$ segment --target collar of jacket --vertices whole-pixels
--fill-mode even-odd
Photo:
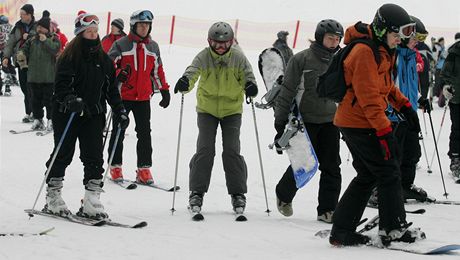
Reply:
[[[232,48],[224,54],[222,55],[220,55],[214,52],[211,48],[212,47],[207,47],[210,54],[215,63],[216,64],[221,65],[225,65],[227,64],[230,57],[232,53]]]
[[[150,35],[148,35],[144,38],[142,38],[139,36],[130,32],[128,36],[129,40],[137,43],[141,43],[148,44],[150,41]]]
[[[313,42],[310,46],[310,48],[315,55],[319,58],[326,61],[330,61],[333,55],[337,50],[331,50],[316,42]]]

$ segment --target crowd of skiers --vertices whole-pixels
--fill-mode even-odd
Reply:
[[[317,157],[321,174],[318,195],[317,220],[333,224],[330,239],[332,245],[355,245],[368,243],[369,237],[355,231],[368,202],[379,208],[379,235],[389,241],[414,242],[414,231],[406,220],[404,201],[410,199],[425,201],[430,199],[424,190],[414,185],[417,164],[421,156],[421,132],[417,109],[430,113],[433,96],[437,96],[439,106],[448,101],[452,123],[448,155],[451,160],[450,171],[460,179],[460,97],[458,93],[460,85],[460,32],[455,36],[456,42],[447,50],[441,37],[430,48],[424,42],[429,34],[422,21],[394,3],[379,7],[371,24],[359,22],[345,30],[337,20],[327,19],[318,22],[310,48],[294,54],[287,44],[288,31],[280,31],[273,46],[279,50],[285,62],[284,77],[278,82],[282,87],[276,99],[274,127],[276,132],[275,141],[282,136],[294,103],[308,133]],[[14,74],[17,66],[20,86],[24,95],[25,115],[23,122],[32,122],[32,129],[54,131],[54,148],[46,164],[48,168],[45,211],[65,216],[70,213],[61,195],[66,167],[71,163],[78,138],[84,173],[85,193],[79,215],[99,219],[108,217],[100,200],[103,184],[104,131],[108,113],[113,116],[112,133],[108,147],[110,179],[123,182],[123,144],[125,131],[130,123],[129,114],[133,113],[137,140],[137,160],[136,181],[152,185],[151,98],[156,92],[162,96],[159,106],[167,109],[171,99],[158,45],[151,37],[153,14],[150,10],[135,11],[130,17],[128,35],[124,31],[124,21],[118,17],[111,22],[111,32],[101,40],[99,36],[99,17],[81,10],[75,20],[74,37],[69,43],[48,11],[36,22],[33,5],[27,4],[20,9],[21,19],[13,26],[0,27],[9,37],[0,37],[3,71],[8,75]],[[199,130],[195,153],[189,164],[189,207],[199,213],[210,184],[215,154],[215,144],[218,125],[222,128],[223,164],[228,192],[234,209],[245,208],[248,176],[245,160],[240,152],[240,133],[244,100],[250,103],[259,91],[250,63],[240,48],[236,47],[233,29],[226,22],[216,22],[208,30],[208,46],[198,53],[174,86],[174,93],[187,94],[197,86],[197,125]],[[316,91],[318,79],[329,67],[342,39],[345,46],[359,39],[368,42],[356,44],[344,61],[343,68],[347,88],[344,98],[338,105],[331,100],[319,97]],[[288,167],[276,186],[277,208],[286,217],[293,215],[292,202],[297,192],[292,167]],[[353,166],[357,173],[339,201],[342,183],[340,164],[340,137],[344,140],[353,158]],[[0,16],[0,25],[8,24],[5,16]],[[45,125],[43,106],[48,120]],[[10,90],[6,83],[5,93]]]

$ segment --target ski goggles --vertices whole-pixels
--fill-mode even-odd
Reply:
[[[211,47],[215,50],[221,49],[225,49],[226,50],[230,48],[233,42],[233,40],[231,40],[223,42],[217,41],[210,39],[209,38],[209,43]]]
[[[151,11],[147,10],[141,10],[143,11],[138,11],[134,13],[131,17],[132,20],[136,22],[152,22],[153,18],[153,14]]]
[[[88,14],[84,14],[84,15],[78,18],[78,24],[79,22],[81,26],[88,26],[92,24],[94,24],[98,25],[99,23],[99,19],[96,15]]]
[[[401,38],[402,39],[406,39],[415,36],[416,30],[416,24],[415,23],[411,23],[404,25],[400,26],[397,30],[393,30],[398,33]]]
[[[425,41],[428,35],[429,34],[424,34],[416,32],[416,36],[417,40],[421,42]]]

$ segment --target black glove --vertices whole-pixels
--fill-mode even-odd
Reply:
[[[274,140],[275,142],[276,152],[281,155],[283,152],[277,141],[280,139],[284,132],[285,126],[285,124],[279,124],[275,123],[275,129],[277,133],[276,134]]]
[[[185,92],[189,90],[189,80],[186,76],[182,76],[177,82],[174,89],[174,93],[176,94],[178,92]]]
[[[419,133],[421,130],[421,129],[418,116],[416,111],[414,110],[409,102],[408,101],[405,105],[404,104],[400,110],[400,111],[404,116],[408,124],[409,130]]]
[[[114,113],[114,117],[113,119],[115,123],[116,121],[116,125],[120,125],[118,126],[123,130],[125,130],[129,125],[129,117],[127,111],[124,109],[122,109]]]
[[[258,92],[258,88],[256,84],[252,82],[248,81],[245,86],[245,93],[247,97],[254,97],[256,96]]]
[[[431,103],[429,99],[426,99],[422,97],[420,97],[417,102],[418,102],[418,103],[423,110],[424,112],[429,113],[432,111]]]
[[[169,106],[170,102],[170,95],[169,90],[160,90],[161,96],[162,96],[162,100],[159,103],[160,106],[164,108],[167,108]]]
[[[376,132],[376,135],[379,141],[384,159],[384,160],[388,160],[392,158],[396,158],[397,160],[399,157],[399,153],[397,141],[393,133],[391,126]]]
[[[82,113],[84,109],[84,105],[85,105],[81,98],[78,97],[72,94],[66,96],[63,101],[63,104],[65,108],[65,112],[69,111],[70,112],[74,112],[78,114],[80,114]]]
[[[122,83],[128,82],[127,81],[130,75],[130,68],[129,63],[124,69],[120,70],[119,75],[118,73],[117,80]]]

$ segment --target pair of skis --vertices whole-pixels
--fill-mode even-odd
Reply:
[[[121,187],[129,190],[136,189],[138,185],[149,187],[160,190],[168,192],[173,192],[175,189],[176,191],[180,190],[180,186],[170,187],[172,188],[166,188],[155,183],[147,184],[135,181],[125,179],[116,181],[109,178],[111,181],[111,182],[116,184]]]
[[[201,212],[201,207],[197,206],[192,206],[194,207],[188,206],[188,209],[192,217],[192,220],[195,221],[202,221],[205,219],[202,213]],[[244,214],[244,208],[240,207],[234,209],[235,219],[235,221],[240,222],[244,222],[248,220],[246,216]]]
[[[69,214],[65,216],[57,215],[44,211],[40,211],[36,210],[26,209],[25,212],[30,216],[39,215],[43,216],[50,217],[75,223],[90,226],[110,226],[126,228],[135,228],[133,229],[141,228],[147,226],[147,222],[142,221],[133,225],[125,224],[113,221],[109,219],[102,219],[100,220],[83,217],[73,214]]]

